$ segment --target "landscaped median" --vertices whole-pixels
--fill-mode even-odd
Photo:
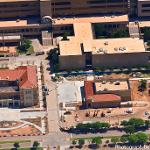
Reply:
[[[71,141],[72,144],[71,147],[80,147],[78,148],[86,147],[93,148],[91,147],[99,148],[100,146],[103,147],[115,147],[116,145],[121,146],[134,146],[132,147],[136,146],[140,146],[141,147],[145,145],[149,145],[149,141],[150,135],[147,134],[143,132],[139,132],[129,135],[130,134],[125,134],[121,136],[111,136],[99,137],[101,136],[90,137],[82,138],[84,137],[78,138],[72,138]]]
[[[148,130],[150,126],[150,122],[149,120],[145,120],[138,118],[130,118],[129,120],[125,120],[121,122],[121,123],[115,130],[121,131],[125,131],[126,134],[124,134],[121,136],[105,136],[104,137],[105,133],[103,133],[103,137],[98,136],[94,137],[90,137],[82,138],[84,137],[78,138],[73,138],[71,139],[72,145],[72,147],[76,146],[80,148],[84,146],[89,146],[87,147],[92,148],[93,146],[96,148],[100,146],[111,147],[113,147],[117,145],[122,146],[140,146],[149,145],[149,143],[150,135],[147,134],[143,132]],[[74,132],[72,133],[80,133],[84,134],[91,133],[95,133],[93,134],[99,133],[106,132],[108,131],[110,127],[112,131],[114,129],[112,128],[111,128],[111,124],[103,122],[96,122],[94,123],[88,123],[84,124],[80,123],[75,126],[77,127],[73,127],[69,130],[72,131]]]
[[[15,141],[2,141],[0,142],[0,146],[1,150],[41,150],[44,148],[40,147],[40,143],[38,141],[34,141],[33,144],[32,143],[32,141],[30,140],[19,140]],[[32,146],[30,145],[32,144]]]

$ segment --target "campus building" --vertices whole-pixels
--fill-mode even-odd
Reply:
[[[38,102],[38,91],[37,76],[36,67],[34,66],[21,66],[14,69],[0,69],[0,107],[27,107],[36,105]]]
[[[115,0],[117,1],[111,0],[62,0],[64,1],[56,0],[52,0],[52,4],[51,2],[52,8],[52,15],[53,17],[68,16],[80,16],[93,15],[97,15],[114,14],[127,14],[128,12],[128,7],[129,3],[128,0]]]
[[[130,101],[131,99],[131,92],[130,87],[128,82],[129,81],[125,79],[117,80],[111,79],[109,80],[103,80],[98,82],[90,81],[85,81],[84,84],[85,102],[86,107],[89,108],[99,108],[104,107],[108,108],[115,107],[119,107],[121,103],[122,102],[126,101]]]
[[[138,17],[145,17],[150,16],[150,0],[137,0],[137,7],[138,13]]]
[[[115,38],[99,39],[95,39],[93,33],[92,28],[92,24],[88,22],[80,23],[75,22],[73,25],[74,29],[74,32],[75,36],[70,36],[69,35],[68,40],[63,40],[59,41],[59,66],[61,70],[74,69],[82,69],[90,67],[94,68],[99,66],[104,67],[128,67],[128,66],[132,67],[144,65],[149,65],[150,57],[150,52],[145,50],[144,42],[143,39],[127,37],[128,38]]]
[[[69,18],[57,18],[53,19],[53,36],[55,37],[59,36],[63,36],[65,32],[66,33],[69,33],[69,35],[74,36],[76,34],[76,30],[74,24],[79,23],[90,23],[93,27],[95,24],[99,24],[104,26],[105,30],[122,29],[126,29],[129,22],[128,15],[108,15],[106,16],[85,17]]]
[[[50,19],[51,13],[51,7],[50,9],[51,4],[50,0],[10,0],[6,1],[2,0],[1,2],[0,0],[0,36],[11,36],[15,38],[16,36],[20,36],[21,39],[23,37],[21,36],[30,37],[38,37],[45,38],[43,37],[42,36],[42,32],[49,31],[51,28],[51,22],[50,24],[51,18]],[[11,40],[10,43],[12,43]]]

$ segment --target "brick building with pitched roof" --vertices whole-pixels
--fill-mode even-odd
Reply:
[[[85,102],[86,107],[89,108],[102,108],[115,107],[119,107],[121,103],[121,101],[126,101],[130,100],[131,96],[130,89],[127,82],[125,81],[112,81],[98,82],[94,83],[94,81],[85,81],[84,84]],[[106,90],[106,85],[109,88],[107,89]]]
[[[34,66],[21,66],[14,69],[1,69],[0,72],[0,106],[3,107],[27,107],[35,105],[38,103],[38,87],[37,78],[36,67]]]

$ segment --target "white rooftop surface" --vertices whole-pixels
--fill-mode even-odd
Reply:
[[[82,102],[82,98],[81,94],[80,87],[84,86],[84,82],[82,81],[63,81],[63,83],[59,83],[58,86],[57,93],[58,91],[58,97],[59,103],[78,103]]]

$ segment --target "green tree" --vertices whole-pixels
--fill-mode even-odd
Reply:
[[[111,140],[111,142],[115,144],[120,141],[120,138],[116,137],[112,137]]]
[[[143,34],[144,32],[144,41],[148,41],[150,38],[150,28],[148,27],[144,27],[146,28],[142,28],[141,31]]]
[[[40,143],[38,141],[34,141],[33,146],[33,148],[37,149],[39,147]]]
[[[139,118],[131,118],[127,121],[122,121],[121,124],[122,125],[125,127],[127,126],[131,126],[135,128],[135,129],[141,127],[145,125],[145,123],[143,119]]]
[[[133,134],[128,137],[128,142],[133,145],[138,143],[138,136],[137,138],[136,134]]]
[[[134,126],[128,125],[130,126],[126,126],[124,129],[127,134],[131,134],[135,133],[135,129]]]
[[[85,144],[85,140],[82,138],[78,140],[78,142],[79,146],[83,146]]]
[[[20,51],[18,52],[26,53],[28,50],[32,45],[30,44],[32,44],[31,40],[25,39],[24,38],[21,42],[21,45],[20,45],[16,48]]]
[[[139,91],[144,91],[147,87],[147,81],[145,80],[140,80],[139,85],[138,87]]]
[[[148,129],[150,126],[150,120],[145,120],[145,127]]]
[[[146,143],[148,140],[148,135],[142,132],[137,133],[136,135],[138,139],[138,144],[142,144],[142,145]]]
[[[76,140],[73,140],[72,143],[74,145],[78,144],[77,143]]]
[[[94,31],[96,38],[103,38],[107,36],[107,33],[103,24],[97,24],[99,23],[93,25]]]
[[[20,147],[19,142],[15,142],[14,145],[15,149],[18,149]]]
[[[126,143],[128,140],[128,135],[122,135],[120,139],[120,140],[122,143]]]
[[[68,40],[68,38],[67,38],[69,35],[68,31],[67,33],[66,31],[63,35],[63,39],[61,40]]]
[[[92,139],[92,143],[98,145],[102,143],[101,137],[95,137]]]
[[[119,29],[112,31],[110,35],[111,38],[116,38],[129,37],[129,31],[125,29]]]
[[[128,121],[127,120],[123,120],[121,123],[122,126],[127,126],[128,125]]]

